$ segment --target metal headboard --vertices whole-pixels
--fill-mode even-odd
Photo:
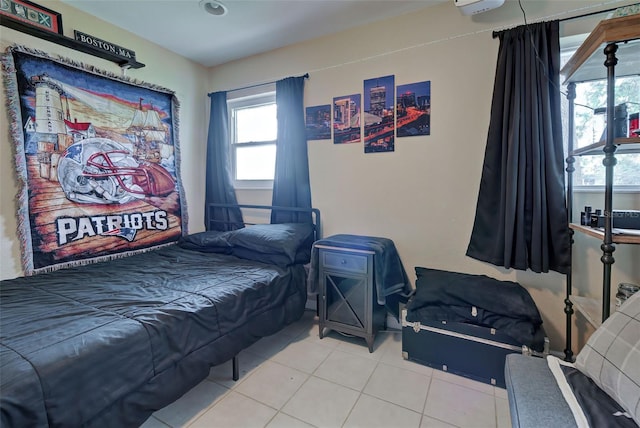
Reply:
[[[312,220],[312,224],[314,228],[315,240],[318,240],[322,238],[321,220],[319,208],[302,208],[294,207],[272,206],[262,205],[240,204],[233,204],[211,203],[207,205],[207,217],[204,222],[211,228],[214,223],[232,224],[236,222],[212,219],[212,210],[215,208],[230,208],[251,209],[275,211],[310,213]],[[244,225],[250,225],[255,223],[244,222]]]

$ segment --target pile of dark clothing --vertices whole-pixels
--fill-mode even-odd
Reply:
[[[443,321],[475,324],[496,329],[536,351],[543,352],[545,334],[542,326],[542,320],[535,304],[528,292],[519,283],[508,281],[501,281],[482,275],[465,274],[421,267],[416,267],[417,280],[415,293],[408,302],[406,320],[411,322]]]

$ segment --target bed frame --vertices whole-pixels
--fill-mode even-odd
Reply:
[[[215,229],[215,223],[221,223],[226,225],[231,224],[235,224],[235,222],[213,219],[212,211],[216,208],[239,208],[242,210],[265,210],[265,219],[270,220],[266,215],[276,211],[283,212],[310,213],[315,233],[315,240],[322,239],[321,220],[320,210],[316,208],[300,208],[294,207],[272,206],[245,204],[235,204],[209,203],[207,207],[205,223],[208,229]],[[244,226],[255,224],[257,223],[243,221]]]

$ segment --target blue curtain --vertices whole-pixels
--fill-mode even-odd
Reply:
[[[304,88],[305,76],[299,77],[289,77],[276,82],[277,128],[276,162],[272,202],[272,206],[311,208],[311,197],[305,124],[304,115]],[[298,213],[273,210],[271,216],[271,223],[296,223],[311,222],[311,213]]]
[[[207,145],[205,201],[205,230],[217,230],[224,231],[238,229],[244,226],[242,214],[239,208],[217,208],[209,209],[209,203],[232,204],[237,204],[232,178],[229,151],[228,117],[226,92],[222,91],[209,94],[211,101],[210,116]]]
[[[570,268],[570,246],[564,182],[564,171],[559,72],[560,66],[559,28],[558,20],[517,27],[498,34],[500,40],[487,142],[473,230],[466,254],[471,257],[500,266],[522,270],[530,269],[535,272],[555,271],[566,274]]]

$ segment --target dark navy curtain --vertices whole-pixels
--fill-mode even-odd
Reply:
[[[558,20],[522,26],[499,33],[500,42],[486,149],[473,230],[466,254],[473,258],[507,268],[540,272],[555,271],[566,274],[570,268],[568,221],[565,196],[559,72],[560,66],[559,27]]]
[[[277,126],[276,164],[273,190],[272,205],[276,206],[306,208],[311,208],[311,197],[306,136],[304,114],[304,90],[305,76],[299,77],[289,77],[276,82]],[[311,213],[299,213],[273,210],[271,216],[271,223],[293,223],[312,222]]]
[[[229,143],[228,118],[226,92],[222,91],[209,94],[211,101],[210,116],[207,145],[205,201],[205,230],[217,230],[224,231],[237,229],[244,226],[241,212],[239,208],[217,208],[209,209],[209,203],[232,204],[237,204],[235,192],[233,185],[229,152],[230,147]]]

